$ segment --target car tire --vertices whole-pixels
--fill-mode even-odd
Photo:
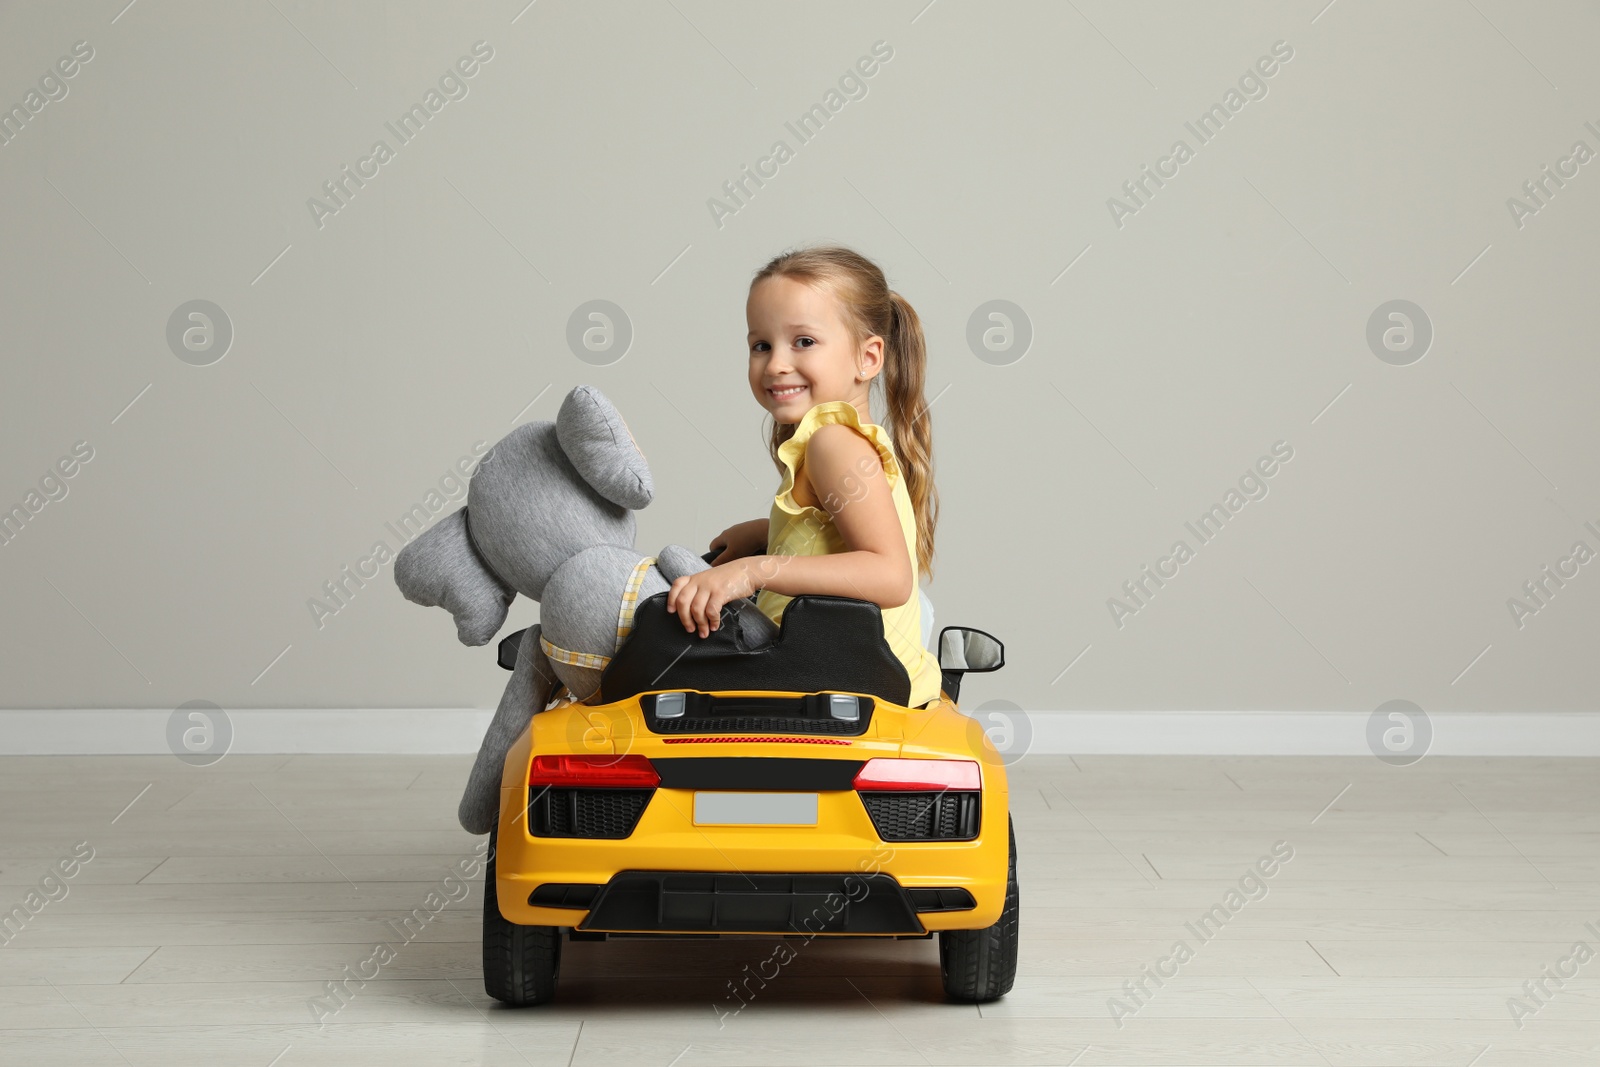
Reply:
[[[488,995],[508,1005],[520,1007],[546,1003],[554,998],[562,942],[561,927],[515,924],[504,918],[499,910],[496,883],[496,860],[498,825],[492,829],[485,876],[482,946],[482,963],[485,989]]]
[[[1004,996],[1013,987],[1018,959],[1020,903],[1016,869],[1016,846],[1014,830],[1008,814],[1008,879],[1004,906],[999,920],[990,927],[982,929],[941,931],[939,935],[941,973],[946,994],[953,1000],[971,1003],[989,1002]]]

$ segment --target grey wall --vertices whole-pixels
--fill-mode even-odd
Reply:
[[[519,419],[548,418],[572,384],[595,383],[620,405],[654,467],[659,498],[640,518],[640,547],[705,543],[728,523],[765,514],[776,480],[761,443],[762,413],[745,386],[743,303],[750,273],[785,246],[839,240],[874,258],[925,318],[941,500],[935,599],[939,621],[991,628],[1008,642],[1010,667],[971,690],[1033,709],[1364,709],[1401,697],[1431,709],[1594,709],[1600,564],[1587,564],[1519,627],[1507,599],[1600,528],[1593,329],[1600,163],[1588,163],[1520,224],[1507,202],[1581,142],[1600,151],[1599,13],[1580,3],[994,3],[753,5],[699,1],[472,3],[98,2],[0,8],[0,104],[18,103],[81,40],[94,54],[0,151],[4,376],[0,400],[0,506],[16,505],[81,440],[94,455],[0,552],[0,702],[9,707],[451,707],[492,706],[503,680],[488,650],[462,649],[445,614],[402,601],[387,568],[319,628],[306,602],[357,560],[478,441],[493,442]],[[620,305],[634,334],[621,360],[591,365],[568,348],[568,317],[594,298]],[[201,367],[179,359],[168,340],[169,318],[197,298],[219,306],[235,334],[224,358]],[[494,53],[408,144],[385,129],[482,40]],[[1186,528],[1280,441],[1294,453],[1203,547]],[[808,144],[787,129],[881,41],[894,52]],[[1390,300],[1412,301],[1431,324],[1432,344],[1379,359],[1368,321]],[[1207,144],[1186,129],[1282,41],[1293,57],[1277,65]],[[337,213],[316,221],[306,202],[383,138],[395,153]],[[1196,553],[1120,627],[1107,603],[1182,538]],[[720,225],[707,203],[782,139],[795,154]],[[973,317],[994,299],[1016,305],[1010,350],[973,349]],[[1181,139],[1194,153],[1141,207],[1121,191]],[[1139,209],[1114,221],[1109,197]]]

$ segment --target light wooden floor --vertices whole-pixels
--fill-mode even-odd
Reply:
[[[771,941],[569,943],[558,1004],[520,1011],[501,1008],[483,994],[478,959],[481,884],[440,914],[320,1029],[307,1002],[398,934],[388,923],[415,909],[477,842],[454,825],[467,758],[229,756],[211,768],[191,768],[170,757],[17,757],[0,759],[0,910],[10,910],[81,840],[95,855],[0,953],[0,1063],[94,1065],[406,1065],[1081,1064],[1441,1065],[1600,1065],[1600,958],[1537,1003],[1522,991],[1582,941],[1600,953],[1600,765],[1594,760],[1428,758],[1405,769],[1357,758],[1027,757],[1011,769],[1023,909],[1023,956],[1014,992],[983,1008],[941,1002],[935,941],[808,943],[740,1014],[720,1020],[712,1005],[734,1009],[725,984],[769,957]],[[1188,928],[1281,839],[1295,854],[1211,941]],[[1194,955],[1138,1006],[1121,989],[1182,939]],[[1517,995],[1535,1012],[1515,1025],[1507,1001]],[[1114,996],[1139,1010],[1115,1024],[1108,1003]]]

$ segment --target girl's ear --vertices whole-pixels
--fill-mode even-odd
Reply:
[[[857,381],[868,381],[882,371],[884,363],[884,342],[882,337],[874,334],[863,342],[857,356],[858,369],[857,374]]]

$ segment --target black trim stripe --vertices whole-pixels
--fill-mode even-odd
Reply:
[[[661,787],[679,789],[770,791],[836,791],[852,789],[854,779],[865,760],[780,757],[652,757],[651,762],[659,775]]]

